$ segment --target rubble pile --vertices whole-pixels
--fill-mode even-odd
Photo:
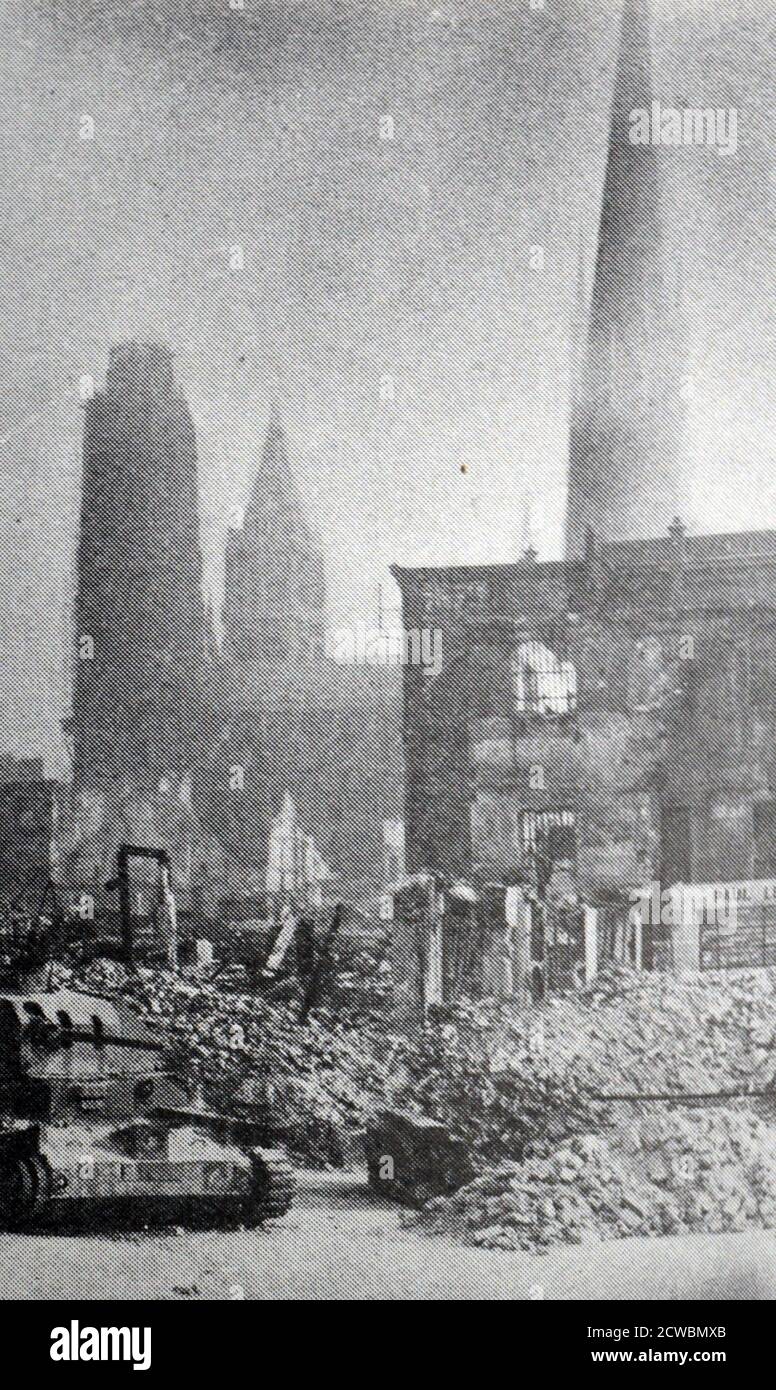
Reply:
[[[705,973],[681,977],[616,970],[598,977],[591,988],[529,1009],[492,1001],[460,1004],[447,1010],[447,1021],[430,1027],[404,1060],[408,1072],[402,1104],[414,1097],[422,1111],[461,1127],[487,1156],[522,1157],[514,1139],[559,1138],[562,1134],[600,1128],[611,1108],[595,1108],[612,1097],[743,1096],[771,1089],[776,1071],[776,971],[764,969]]]
[[[655,1106],[647,1116],[630,1116],[628,1125],[601,1135],[580,1135],[519,1162],[504,1160],[449,1197],[436,1197],[408,1221],[421,1224],[428,1232],[449,1234],[488,1248],[533,1251],[564,1243],[590,1243],[629,1236],[731,1231],[776,1227],[776,1131],[748,1112],[722,1110],[677,1111]]]
[[[729,1097],[729,1106],[768,1109],[769,1102],[754,1101],[756,1093],[772,1090],[776,1067],[776,972],[763,969],[700,974],[681,978],[618,969],[597,979],[591,989],[528,1010],[490,1000],[448,1008],[446,1022],[434,1024],[397,1060],[389,1079],[392,1101],[442,1121],[467,1141],[480,1161],[520,1160],[533,1142],[555,1143],[573,1135],[604,1132],[612,1125],[627,1125],[635,1111],[616,1097],[645,1097],[644,1107],[654,1109],[654,1097]]]
[[[168,1065],[202,1084],[205,1099],[218,1108],[233,1107],[249,1097],[260,1103],[268,1096],[274,1136],[305,1162],[341,1164],[356,1149],[354,1142],[370,1116],[386,1102],[445,1123],[469,1147],[476,1162],[521,1155],[525,1143],[539,1136],[555,1139],[603,1124],[601,1107],[590,1103],[581,1083],[565,1065],[558,1069],[552,1057],[531,1051],[531,1044],[490,1051],[492,1024],[505,1014],[518,1026],[523,1015],[518,1010],[462,1005],[456,1011],[457,1024],[433,1024],[412,1040],[391,1034],[377,1015],[345,1021],[330,1003],[301,1024],[295,1001],[275,1002],[240,990],[239,966],[222,972],[212,983],[190,970],[176,976],[161,968],[136,967],[131,973],[116,961],[96,960],[76,973],[57,965],[55,983],[108,992],[117,991],[137,1004],[146,1018],[163,1029],[169,1041]]]
[[[524,1012],[512,1006],[485,1002],[456,1005],[446,1023],[431,1024],[413,1043],[395,1055],[386,1083],[389,1103],[417,1111],[447,1125],[454,1134],[464,1139],[480,1161],[521,1157],[526,1145],[538,1139],[554,1141],[575,1133],[598,1129],[608,1121],[607,1109],[592,1099],[585,1075],[537,1040],[536,1028]]]
[[[246,1102],[268,1107],[274,1140],[286,1142],[292,1154],[308,1163],[342,1163],[352,1137],[362,1129],[367,1111],[384,1095],[383,1033],[362,1026],[357,1032],[323,1009],[301,1024],[294,1004],[271,1003],[252,993],[239,992],[240,969],[222,972],[212,984],[192,971],[176,976],[164,969],[137,967],[129,973],[121,963],[100,959],[76,972],[58,965],[53,984],[121,994],[136,1005],[148,1022],[163,1031],[168,1042],[167,1065],[201,1084],[204,1101],[218,1109],[241,1108]]]
[[[558,1060],[585,1071],[590,1088],[599,1093],[686,1094],[745,1093],[768,1089],[776,1072],[776,970],[761,968],[698,973],[679,977],[661,973],[640,974],[619,968],[597,977],[585,993],[551,1004],[544,1013],[545,1045]]]
[[[387,960],[388,933],[377,925],[374,929],[355,933],[344,930],[335,938],[332,948],[332,968],[327,991],[327,1004],[338,1016],[359,1023],[376,1010],[384,1010],[390,994],[390,967]]]
[[[540,1144],[547,1153],[584,1135],[625,1133],[634,1116],[653,1113],[656,1102],[644,1100],[641,1109],[611,1097],[730,1095],[729,1108],[755,1104],[745,1096],[769,1086],[776,1069],[776,971],[746,970],[678,978],[617,970],[598,977],[591,989],[529,1009],[490,1000],[455,1004],[413,1038],[393,1036],[380,1010],[341,1011],[330,998],[301,1024],[295,1000],[270,1000],[246,990],[239,966],[222,969],[213,981],[191,968],[176,976],[161,968],[139,967],[130,972],[117,962],[98,960],[76,971],[57,965],[52,982],[124,994],[169,1035],[169,1064],[202,1084],[204,1100],[218,1108],[233,1107],[248,1098],[268,1100],[274,1136],[304,1162],[339,1164],[360,1152],[356,1139],[374,1113],[386,1105],[441,1122],[466,1145],[477,1168],[524,1160]]]

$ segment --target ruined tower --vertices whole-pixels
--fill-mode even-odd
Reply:
[[[580,285],[575,327],[577,346],[571,413],[566,548],[569,559],[581,555],[589,527],[604,542],[663,534],[678,508],[677,482],[681,413],[681,368],[675,280],[666,255],[661,214],[662,163],[667,152],[659,146],[631,142],[634,110],[650,110],[652,95],[649,30],[644,0],[625,0],[617,55],[606,167],[600,212],[592,293]]]
[[[174,377],[171,354],[163,345],[129,342],[111,349],[105,385],[86,405],[81,522],[77,558],[76,631],[76,674],[71,726],[75,785],[82,788],[143,787],[183,778],[197,759],[201,742],[207,645],[199,530],[196,440],[192,416]]]
[[[225,654],[234,667],[261,667],[264,682],[273,670],[292,670],[313,656],[319,660],[323,649],[325,614],[325,586],[322,554],[311,533],[288,456],[285,434],[278,410],[273,407],[259,468],[247,508],[229,534],[226,553],[224,618]]]

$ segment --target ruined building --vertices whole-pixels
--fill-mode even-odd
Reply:
[[[583,892],[593,901],[607,900],[656,877],[666,883],[776,875],[776,532],[688,538],[677,524],[665,538],[591,545],[582,560],[443,570],[397,570],[408,626],[429,625],[442,633],[443,668],[436,677],[420,666],[404,670],[407,850],[410,869],[431,866],[452,874],[546,876],[553,861],[574,858]]]
[[[659,223],[657,163],[651,147],[623,148],[619,127],[624,110],[648,103],[648,84],[629,90],[627,84],[643,77],[644,36],[635,5],[628,0],[619,62],[596,268],[571,424],[567,559],[540,564],[531,549],[515,564],[441,569],[396,569],[407,627],[441,631],[442,669],[408,666],[404,672],[407,860],[410,871],[430,868],[454,875],[546,882],[554,862],[570,861],[581,894],[591,903],[627,902],[630,889],[643,884],[742,879],[776,874],[776,532],[689,537],[672,511],[677,472],[679,362],[653,324],[663,294],[654,259]],[[660,370],[640,410],[625,406],[611,387],[607,342],[633,363],[654,340]]]
[[[72,743],[74,806],[62,829],[59,851],[64,872],[81,878],[103,874],[120,839],[165,844],[175,852],[178,874],[188,874],[201,830],[191,805],[190,781],[207,748],[212,718],[208,696],[208,638],[202,587],[196,442],[192,416],[174,377],[171,354],[163,345],[129,342],[111,349],[105,387],[86,403],[82,496],[75,610],[75,676],[72,715],[66,724]]]

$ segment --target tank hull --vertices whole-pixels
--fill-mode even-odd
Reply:
[[[59,1226],[86,1218],[97,1222],[102,1214],[151,1219],[230,1221],[238,1219],[250,1225],[285,1213],[293,1199],[295,1184],[292,1170],[281,1152],[224,1142],[197,1125],[173,1125],[138,1120],[119,1127],[72,1124],[32,1127],[9,1136],[0,1136],[0,1226],[6,1229],[29,1225]]]
[[[29,994],[0,994],[0,1227],[65,1224],[81,1213],[95,1225],[103,1212],[129,1211],[143,1224],[163,1212],[183,1218],[238,1219],[250,1224],[285,1213],[294,1195],[294,1177],[283,1152],[261,1147],[265,1136],[258,1118],[242,1118],[206,1109],[197,1088],[188,1078],[164,1069],[165,1039],[120,996],[95,995],[73,989]]]

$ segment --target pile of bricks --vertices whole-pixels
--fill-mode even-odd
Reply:
[[[591,1088],[600,1094],[635,1092],[646,1094],[674,1094],[753,1093],[768,1088],[776,1074],[776,971],[767,968],[720,972],[706,972],[681,977],[659,973],[638,975],[622,970],[598,978],[584,995],[561,1000],[547,1009],[544,1021],[545,1045],[556,1059],[585,1073]]]
[[[340,1164],[357,1148],[356,1137],[361,1131],[369,1108],[383,1098],[384,1070],[381,1058],[387,1046],[383,1033],[364,1025],[358,1030],[322,1009],[301,1024],[295,1003],[274,1003],[239,988],[239,971],[223,971],[212,984],[192,970],[176,977],[165,969],[140,967],[130,972],[116,962],[99,960],[75,973],[62,966],[56,967],[53,983],[117,992],[134,1003],[149,1023],[157,1026],[167,1041],[167,1066],[201,1084],[203,1100],[220,1110],[234,1110],[253,1104],[270,1115],[273,1140],[286,1143],[297,1159],[312,1164]]]
[[[615,1238],[698,1232],[741,1231],[749,1227],[776,1227],[776,1131],[748,1112],[721,1110],[678,1111],[655,1107],[649,1115],[631,1116],[627,1125],[602,1135],[579,1135],[548,1151],[527,1156],[522,1162],[502,1161],[451,1196],[435,1198],[411,1219],[433,1233],[445,1233],[488,1248],[533,1251],[564,1243],[592,1244]]]
[[[530,1093],[533,1086],[547,1114],[553,1107],[552,1096],[580,1111],[583,1102],[615,1096],[712,1096],[753,1095],[768,1089],[776,1076],[776,970],[761,969],[699,974],[684,977],[619,971],[597,980],[589,991],[552,999],[541,1007],[521,1010],[510,1004],[483,1001],[454,1007],[446,1023],[427,1031],[409,1062],[412,1070],[411,1089],[425,1111],[442,1117],[442,1110],[476,1111],[481,1091],[483,1114],[522,1102],[527,1116],[532,1112]]]
[[[553,999],[540,1008],[524,1009],[493,1001],[463,1003],[448,1011],[446,1022],[430,1026],[415,1044],[397,1055],[390,1079],[394,1101],[440,1120],[465,1139],[483,1162],[522,1158],[527,1144],[537,1140],[556,1142],[572,1134],[602,1132],[624,1108],[620,1097],[683,1097],[702,1102],[711,1097],[751,1099],[771,1087],[776,1071],[776,970],[744,971],[682,977],[621,971],[600,978],[589,992]]]
[[[585,1135],[625,1133],[633,1106],[612,1096],[744,1096],[730,1104],[754,1107],[748,1096],[769,1086],[776,1071],[776,971],[751,970],[686,978],[621,972],[599,978],[592,989],[527,1011],[495,1000],[461,1004],[413,1038],[394,1036],[377,1013],[346,1022],[330,1003],[301,1024],[295,1002],[274,1003],[249,992],[225,971],[212,983],[193,970],[176,977],[163,969],[128,971],[106,960],[76,974],[59,966],[53,981],[121,992],[134,1000],[147,1018],[158,1021],[170,1038],[170,1065],[203,1082],[204,1098],[220,1108],[232,1107],[248,1092],[271,1099],[277,1134],[303,1162],[338,1163],[359,1151],[357,1137],[371,1115],[387,1104],[439,1121],[464,1143],[478,1169],[522,1161],[541,1144],[551,1153]],[[768,1102],[756,1102],[766,1115]],[[644,1114],[657,1108],[651,1099]]]

